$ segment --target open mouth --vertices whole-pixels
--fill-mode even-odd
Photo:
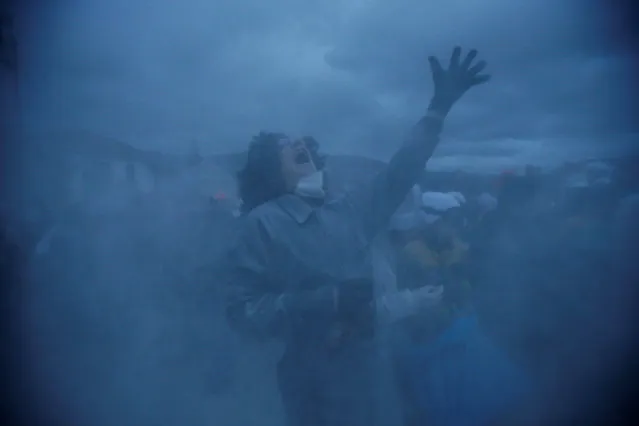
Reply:
[[[294,156],[295,163],[299,165],[306,164],[310,163],[310,157],[307,151],[300,151]]]

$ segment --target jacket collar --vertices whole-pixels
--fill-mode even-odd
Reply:
[[[306,222],[313,212],[314,208],[311,204],[295,194],[284,194],[276,200],[276,203],[300,224]]]

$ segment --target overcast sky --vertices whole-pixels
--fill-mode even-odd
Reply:
[[[251,135],[263,129],[316,136],[327,153],[353,153],[386,160],[399,145],[403,134],[425,109],[433,92],[427,56],[432,53],[447,61],[453,45],[477,49],[489,65],[492,81],[466,95],[451,112],[442,141],[430,168],[494,169],[527,162],[548,165],[567,158],[587,157],[603,151],[619,152],[636,139],[627,101],[632,71],[626,51],[614,45],[615,20],[593,0],[332,0],[314,2],[304,0],[61,0],[22,19],[23,93],[27,118],[33,127],[43,129],[82,129],[123,140],[141,148],[180,153],[188,151],[190,139],[199,141],[203,154],[244,150]]]

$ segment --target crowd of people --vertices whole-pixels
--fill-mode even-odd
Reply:
[[[363,295],[347,296],[377,306],[376,333],[383,336],[375,349],[387,355],[386,367],[361,364],[370,375],[377,378],[382,393],[365,398],[364,391],[375,387],[360,377],[344,382],[344,370],[338,370],[335,387],[353,386],[349,393],[368,407],[377,407],[370,415],[380,418],[396,417],[389,424],[415,425],[430,424],[533,424],[537,421],[553,422],[590,412],[581,405],[587,397],[601,398],[599,380],[611,373],[610,366],[622,363],[632,335],[632,308],[636,296],[630,273],[633,240],[639,209],[636,189],[618,186],[613,168],[600,161],[592,161],[580,177],[548,181],[543,174],[505,173],[496,177],[494,187],[478,193],[424,191],[416,184],[371,244],[374,281]],[[283,371],[280,385],[285,404],[300,404],[301,388],[315,380],[325,380],[329,372],[309,363],[309,350],[305,348],[301,360],[282,359],[281,369],[291,368],[290,380],[303,382],[288,385]],[[264,283],[281,280],[307,266],[311,261],[297,258],[301,249],[286,249],[286,269]],[[323,403],[321,392],[334,393],[334,388],[314,391],[300,410],[308,410],[314,418],[321,418],[313,405]],[[308,334],[314,319],[306,319],[300,332],[314,358],[322,351]],[[324,255],[329,263],[347,255],[333,252],[346,242],[335,242],[328,255],[312,251],[313,262]],[[308,217],[285,206],[303,232]],[[269,286],[266,291],[285,302],[287,293],[280,294]],[[278,242],[291,231],[275,227]],[[275,313],[270,312],[268,317],[258,319],[264,327]],[[308,304],[319,295],[309,295],[300,303]],[[231,279],[229,286],[236,287],[241,278]],[[350,335],[338,345],[349,346]],[[323,244],[324,238],[316,237],[313,244]],[[392,379],[382,377],[384,368]],[[287,386],[296,386],[293,391],[285,392]],[[258,143],[268,144],[266,135]],[[321,283],[333,279],[322,276]]]
[[[14,331],[11,337],[24,351],[40,350],[37,365],[56,366],[34,373],[35,384],[49,383],[41,392],[56,392],[81,400],[74,408],[114,410],[111,401],[91,402],[79,390],[106,386],[115,370],[102,368],[100,377],[85,360],[118,365],[117,357],[137,357],[145,365],[159,363],[178,379],[154,381],[155,386],[197,387],[201,393],[229,393],[239,372],[232,351],[234,334],[258,341],[273,339],[285,343],[284,353],[276,368],[276,385],[287,419],[276,423],[294,426],[365,426],[562,424],[606,408],[604,390],[631,349],[635,295],[633,253],[639,216],[638,188],[618,186],[613,167],[594,161],[583,179],[548,183],[540,173],[500,175],[495,186],[478,193],[430,191],[420,175],[436,146],[445,116],[469,88],[489,81],[473,50],[464,59],[456,48],[447,70],[431,57],[435,94],[428,111],[386,167],[366,185],[337,194],[328,192],[319,144],[312,138],[293,139],[278,133],[260,133],[250,143],[246,165],[237,177],[242,208],[238,215],[218,200],[203,200],[194,208],[163,193],[129,203],[105,203],[118,208],[69,210],[62,220],[2,224],[2,280],[21,283],[6,301],[6,311],[30,322],[18,328],[36,335],[27,338]],[[151,410],[137,407],[148,424],[189,423],[181,411],[155,419]],[[131,384],[130,401],[141,397],[134,378],[128,377],[112,391],[126,393],[122,383]],[[128,342],[129,351],[123,353],[115,347],[143,335],[153,342]],[[142,372],[127,371],[125,375],[139,378],[159,372],[150,367]],[[163,348],[169,360],[148,354],[149,347]],[[82,369],[76,381],[68,379],[69,368]],[[105,303],[118,312],[103,312]],[[179,398],[195,398],[182,390]],[[181,404],[167,396],[167,404]],[[170,388],[163,395],[178,395]]]
[[[616,360],[629,332],[629,300],[634,300],[632,287],[626,286],[615,234],[631,226],[613,218],[622,197],[615,192],[606,165],[592,163],[587,177],[548,192],[532,173],[525,177],[505,176],[497,195],[481,194],[468,200],[462,193],[423,193],[417,184],[420,173],[435,148],[445,116],[468,89],[489,79],[480,74],[486,64],[472,65],[476,51],[461,59],[460,50],[455,48],[447,71],[430,58],[436,91],[427,113],[386,167],[370,183],[335,197],[325,191],[323,161],[316,145],[275,133],[261,133],[250,144],[246,166],[238,176],[245,215],[239,236],[225,267],[229,294],[227,312],[230,324],[240,333],[258,338],[277,338],[287,343],[285,353],[277,367],[278,382],[289,425],[369,425],[378,423],[456,425],[532,422],[544,416],[576,416],[572,403],[587,397],[575,391]],[[532,414],[531,407],[555,399],[561,402]],[[391,407],[401,407],[393,423]]]

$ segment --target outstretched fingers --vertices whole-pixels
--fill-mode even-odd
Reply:
[[[464,60],[461,65],[461,68],[465,70],[469,69],[472,62],[477,56],[478,52],[476,49],[472,49],[466,56]]]
[[[490,80],[490,75],[484,74],[479,74],[486,68],[487,64],[485,61],[481,61],[476,64],[468,69],[468,74],[470,81],[471,86],[482,84]]]
[[[432,73],[434,78],[436,79],[443,74],[444,71],[440,63],[437,58],[433,56],[429,56],[428,58]]]
[[[480,61],[473,65],[478,55],[478,51],[474,49],[469,50],[465,56],[461,59],[461,48],[457,46],[453,50],[451,55],[448,69],[444,69],[436,57],[430,55],[428,58],[435,86],[436,95],[453,103],[471,87],[484,83],[490,80],[490,75],[480,73],[485,69],[487,65],[485,61]]]
[[[457,46],[453,50],[450,60],[449,66],[449,70],[455,70],[459,68],[460,64],[461,48]]]
[[[485,61],[479,61],[478,63],[468,69],[469,74],[474,76],[478,74],[486,68],[487,64]]]

